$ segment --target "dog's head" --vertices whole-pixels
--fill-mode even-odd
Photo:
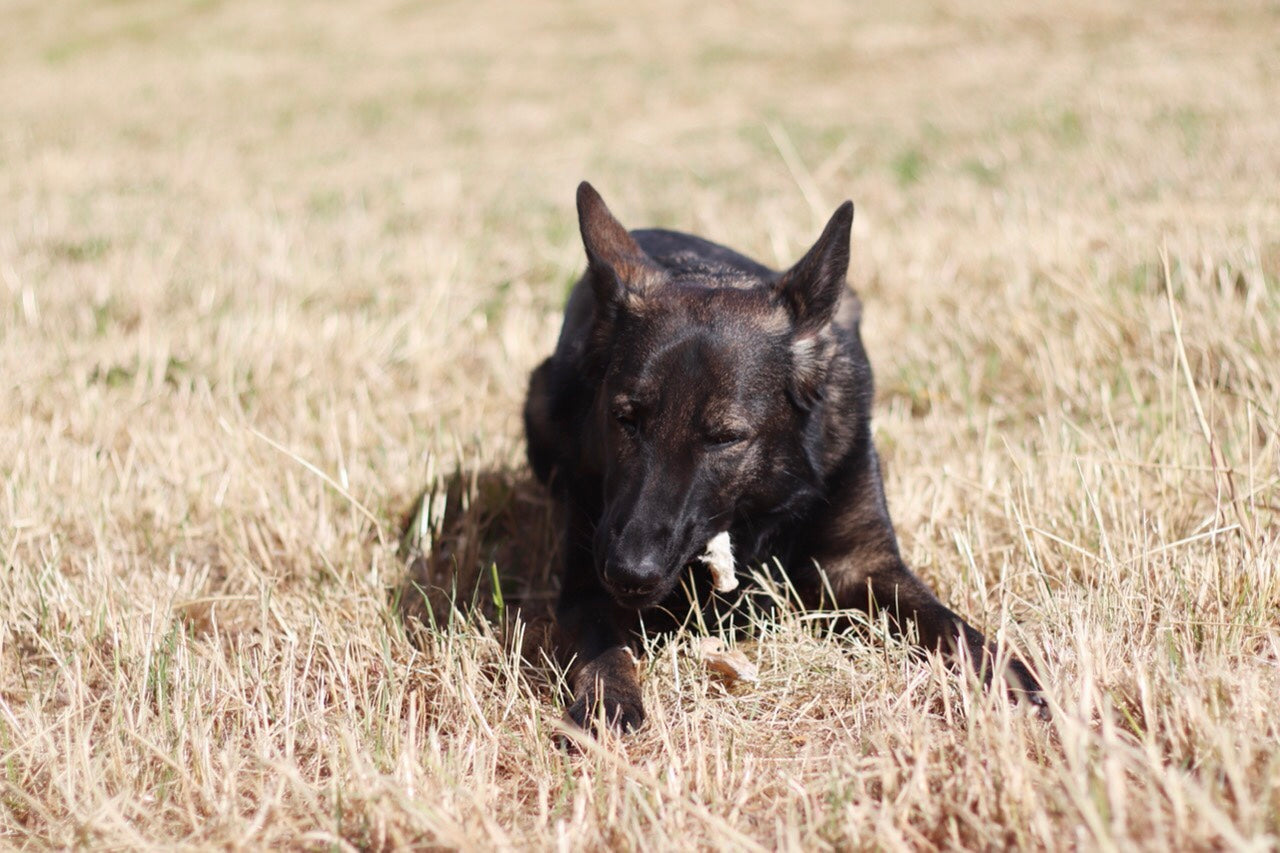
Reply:
[[[587,273],[595,298],[596,320],[588,350],[597,359],[600,381],[590,434],[598,444],[604,483],[603,508],[594,543],[595,564],[601,581],[619,603],[641,609],[658,603],[677,586],[682,568],[702,551],[709,540],[735,523],[775,515],[816,494],[823,439],[819,408],[834,347],[832,321],[845,285],[853,207],[848,201],[836,211],[815,245],[794,267],[781,275],[678,273],[654,261],[609,211],[594,189],[584,182],[577,192],[580,224],[589,264]]]

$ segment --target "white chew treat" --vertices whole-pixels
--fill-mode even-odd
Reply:
[[[721,592],[728,592],[733,590],[737,587],[738,583],[734,570],[734,562],[730,537],[727,531],[719,534],[709,541],[704,552],[699,558],[710,568],[715,590]]]

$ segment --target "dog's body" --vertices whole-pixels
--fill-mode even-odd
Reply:
[[[644,720],[631,648],[643,612],[646,624],[688,605],[679,580],[688,573],[700,587],[709,587],[706,569],[692,565],[711,537],[729,531],[739,566],[780,565],[806,605],[886,611],[898,630],[913,622],[922,647],[962,654],[989,677],[995,652],[980,634],[943,605],[902,561],[886,506],[878,459],[870,437],[872,376],[859,334],[860,304],[845,285],[853,208],[848,201],[838,209],[816,244],[796,266],[781,275],[731,250],[690,235],[658,230],[626,232],[593,189],[585,183],[578,188],[578,210],[589,269],[571,294],[556,352],[533,373],[525,413],[529,457],[536,474],[563,503],[567,514],[559,623],[573,653],[571,720],[588,728],[599,708],[612,725],[631,729]],[[1039,685],[1021,662],[1011,658],[1005,674],[1014,693],[1043,708]]]

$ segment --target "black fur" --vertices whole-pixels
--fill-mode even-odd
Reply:
[[[688,603],[677,587],[690,566],[714,535],[729,530],[738,566],[757,566],[777,558],[807,605],[885,611],[898,631],[913,622],[922,647],[965,656],[988,678],[995,651],[976,630],[943,605],[903,562],[886,507],[878,458],[871,440],[872,375],[859,335],[860,304],[846,286],[853,204],[842,204],[806,256],[781,275],[723,246],[664,229],[628,232],[610,213],[595,190],[585,182],[578,188],[578,210],[589,267],[569,298],[556,352],[531,375],[525,418],[530,463],[566,508],[565,567],[557,620],[573,656],[571,720],[587,728],[600,708],[612,725],[633,729],[644,719],[631,651],[641,611],[648,624]],[[1004,673],[1012,693],[1044,710],[1040,687],[1025,665],[1013,658]]]

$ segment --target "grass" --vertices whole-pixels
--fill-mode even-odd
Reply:
[[[1273,5],[984,4],[951,13],[922,3],[652,6],[616,14],[579,4],[127,4],[9,2],[0,36],[0,773],[0,844],[17,847],[900,848],[1274,849],[1280,845],[1280,541],[1280,196],[1280,76]],[[652,649],[644,664],[647,727],[569,755],[553,746],[562,709],[557,670],[541,658],[556,546],[548,507],[523,468],[519,413],[527,373],[553,346],[566,287],[581,265],[571,194],[585,176],[633,227],[657,223],[710,235],[779,267],[795,259],[846,195],[858,203],[852,282],[865,300],[864,335],[879,379],[876,419],[890,502],[909,560],[961,613],[1022,649],[1044,677],[1058,712],[1042,724],[876,634],[833,637],[828,622],[785,609],[756,619],[740,646],[761,669],[757,686],[724,685],[692,655],[698,629]],[[431,513],[400,545],[425,488]]]

